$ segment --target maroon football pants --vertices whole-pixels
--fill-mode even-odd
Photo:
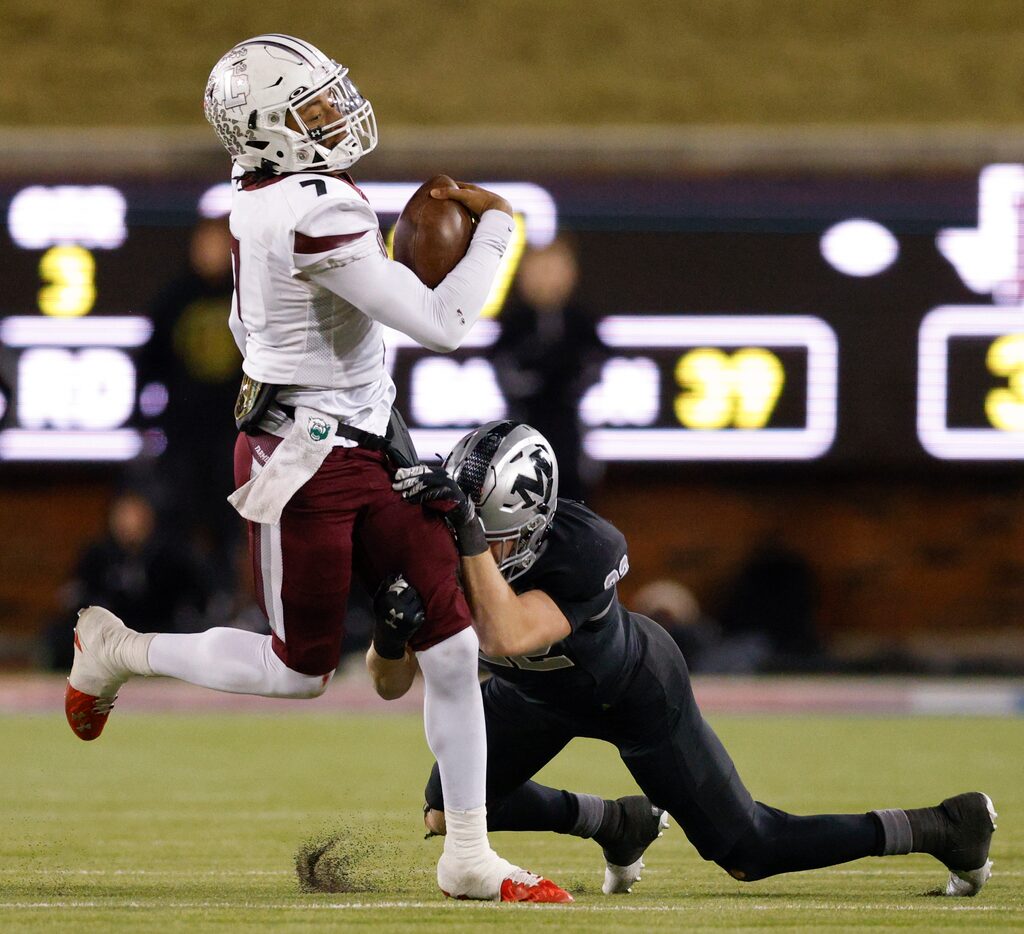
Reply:
[[[427,649],[471,625],[470,611],[457,579],[458,557],[452,536],[443,519],[405,501],[391,487],[392,479],[384,453],[357,447],[335,447],[312,479],[299,489],[284,509],[279,526],[247,522],[257,598],[271,625],[274,651],[288,668],[307,675],[325,675],[339,664],[351,577],[355,569],[371,596],[384,577],[401,572],[423,598],[427,620],[409,642],[415,650]],[[265,463],[281,439],[268,434],[240,435],[235,446],[235,482],[240,487]]]

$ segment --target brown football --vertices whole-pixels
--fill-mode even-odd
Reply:
[[[473,230],[473,220],[469,210],[457,201],[434,199],[429,193],[434,188],[457,188],[454,181],[446,175],[437,175],[426,182],[411,196],[398,219],[393,242],[395,259],[410,268],[427,287],[435,288],[464,256],[469,246]]]

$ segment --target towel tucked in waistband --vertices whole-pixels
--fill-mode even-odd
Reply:
[[[266,524],[279,524],[283,510],[297,490],[313,477],[333,448],[332,439],[338,427],[338,420],[315,410],[299,405],[295,411],[294,423],[288,433],[274,451],[260,472],[228,497],[228,501],[246,520]]]

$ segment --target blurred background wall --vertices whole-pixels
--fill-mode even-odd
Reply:
[[[48,3],[0,0],[7,49],[0,93],[0,259],[5,281],[0,318],[0,663],[23,666],[48,658],[39,641],[87,590],[82,556],[106,535],[116,493],[142,489],[160,515],[162,547],[195,555],[204,596],[173,611],[180,627],[240,614],[231,517],[222,503],[231,483],[208,452],[223,447],[235,362],[209,325],[231,291],[223,269],[197,267],[192,231],[218,214],[216,191],[230,169],[201,115],[201,95],[212,63],[237,40],[268,30],[302,35],[345,63],[377,111],[382,143],[355,171],[360,183],[415,182],[435,173],[537,186],[523,191],[525,258],[548,243],[544,219],[554,215],[576,266],[567,302],[593,325],[545,356],[523,280],[499,300],[490,342],[454,356],[459,371],[443,371],[405,347],[394,364],[401,402],[431,444],[491,415],[528,412],[531,379],[584,415],[565,443],[582,447],[578,489],[628,535],[633,566],[622,587],[626,600],[649,600],[652,582],[684,585],[701,609],[654,601],[644,608],[717,639],[767,631],[783,666],[1008,671],[1024,668],[1024,505],[1019,480],[1024,451],[1024,315],[1018,325],[1024,188],[1024,33],[1018,2],[775,0],[644,2],[263,2]],[[82,333],[32,331],[28,319],[81,322],[105,317],[154,321],[143,337],[90,338],[89,348],[122,351],[132,366],[129,412],[101,429],[130,432],[141,454],[100,457],[95,425],[75,408],[111,404],[117,357],[83,359]],[[113,538],[121,584],[162,551]],[[97,232],[96,224],[120,203],[121,228]],[[757,647],[734,663],[757,668],[767,656]],[[71,305],[46,311],[47,287]],[[796,334],[784,334],[784,318],[800,318]],[[452,396],[485,402],[451,407]],[[387,228],[397,211],[378,207]]]
[[[240,38],[271,30],[313,37],[347,64],[377,103],[382,122],[389,126],[662,124],[797,124],[898,123],[916,126],[939,123],[1018,124],[1024,67],[1016,54],[1024,35],[1017,2],[1005,0],[968,4],[954,0],[906,0],[902,3],[787,0],[647,0],[628,5],[605,0],[577,2],[450,0],[355,0],[346,4],[177,0],[155,0],[130,11],[114,0],[72,4],[7,0],[0,5],[8,47],[0,106],[6,124],[28,126],[201,127],[200,96],[212,63]]]

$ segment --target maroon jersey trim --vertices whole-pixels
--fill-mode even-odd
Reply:
[[[296,231],[294,237],[294,253],[299,254],[313,254],[327,252],[355,241],[362,237],[364,232],[317,237],[311,237]]]
[[[332,176],[344,182],[354,189],[365,202],[369,205],[369,200],[361,189],[354,181],[351,175],[346,171],[341,171],[332,175]]]
[[[276,183],[296,173],[286,173],[278,175],[264,176],[256,172],[248,172],[239,177],[240,186],[242,191],[250,191],[260,189]]]
[[[241,190],[248,191],[260,189],[276,183],[291,176],[307,174],[300,172],[289,172],[267,176],[260,172],[250,171],[245,173],[238,178]],[[332,173],[318,172],[309,174],[316,174],[337,179],[349,185],[364,201],[369,202],[366,196],[354,181],[350,174],[344,170]]]

